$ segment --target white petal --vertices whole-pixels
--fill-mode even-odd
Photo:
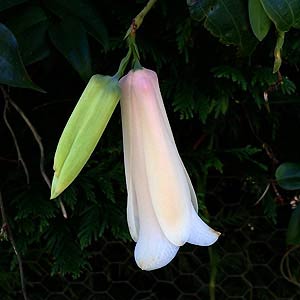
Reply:
[[[155,93],[152,91],[159,91],[158,82],[151,77],[153,72],[149,74],[145,71],[137,71],[133,73],[135,86],[133,90],[135,102],[137,107],[139,121],[138,123],[141,131],[141,135],[145,160],[145,164],[152,204],[157,218],[163,232],[168,239],[174,244],[179,246],[184,244],[187,240],[190,234],[192,205],[191,204],[191,196],[185,172],[174,141],[165,125],[165,121],[162,116],[160,103],[162,103],[162,99],[160,93]]]
[[[122,79],[120,83],[122,90],[122,97],[121,101],[122,117],[125,123],[122,123],[124,137],[124,151],[127,171],[126,176],[127,183],[131,191],[132,196],[128,198],[128,220],[129,228],[133,223],[134,228],[139,230],[137,244],[135,250],[135,258],[139,267],[145,270],[153,270],[164,266],[172,260],[178,251],[178,247],[171,243],[164,235],[157,220],[152,204],[145,164],[143,130],[142,132],[140,113],[136,102],[141,100],[134,98],[130,89],[133,77],[133,73],[131,72]],[[138,222],[134,221],[136,212],[138,215]]]
[[[133,155],[132,150],[134,141],[131,137],[132,124],[133,120],[133,112],[131,106],[132,102],[127,100],[131,92],[130,85],[124,85],[122,92],[127,101],[121,101],[122,120],[123,142],[124,159],[127,190],[127,220],[130,234],[133,240],[136,241],[138,240],[139,225],[138,211],[136,195],[133,185],[132,178],[132,163],[134,158],[131,156]]]
[[[135,188],[137,193],[139,218],[140,220],[140,226],[139,237],[135,249],[135,259],[138,266],[144,270],[151,270],[163,267],[169,263],[175,256],[179,248],[179,247],[171,243],[166,237],[162,231],[153,208],[149,188],[150,190],[148,179],[143,164],[134,164],[133,175]],[[136,162],[141,162],[143,159],[143,151],[138,147],[134,150]]]
[[[160,101],[156,101],[158,102],[159,110],[163,122],[165,127],[165,129],[173,143],[176,145],[170,125],[168,119],[164,105],[162,100]],[[186,178],[189,186],[191,198],[192,203],[197,213],[198,210],[198,204],[197,197],[195,193],[194,189],[189,176],[178,152],[177,151],[178,158],[180,161],[186,175]],[[153,82],[154,82],[159,86],[158,80],[157,76],[155,72],[150,70],[147,70],[150,77],[152,77]],[[157,99],[161,98],[160,90],[159,89],[155,89],[155,95]]]
[[[192,214],[192,227],[188,241],[188,243],[189,243],[201,246],[208,246],[216,242],[218,238],[220,235],[220,233],[214,230],[210,227],[204,222],[202,220],[197,214],[195,210]]]
[[[137,200],[133,189],[132,188],[130,192],[128,192],[127,206],[127,221],[130,234],[132,238],[135,242],[138,240],[139,232],[139,220],[138,211]]]
[[[186,178],[189,188],[190,192],[191,200],[193,207],[196,212],[198,211],[198,202],[196,194],[191,181],[189,176],[184,165],[183,166],[183,162],[181,161],[182,165],[183,168],[185,172]],[[181,158],[179,159],[181,160]]]
[[[150,231],[147,235],[140,233],[140,238],[137,243],[134,254],[137,265],[142,269],[148,271],[156,269],[163,267],[169,263],[175,256],[179,248],[170,242],[163,234],[160,229],[160,233],[156,231],[153,235]]]

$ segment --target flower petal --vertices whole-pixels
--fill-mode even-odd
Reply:
[[[138,211],[136,195],[133,185],[132,173],[133,151],[133,139],[131,138],[133,127],[132,129],[132,124],[134,121],[133,114],[132,101],[127,100],[131,93],[131,89],[129,85],[124,85],[122,91],[122,95],[127,101],[121,101],[121,107],[122,115],[121,113],[122,120],[123,142],[124,160],[127,191],[127,221],[130,233],[133,240],[138,241],[139,224]]]
[[[141,131],[141,142],[144,151],[146,172],[152,204],[157,218],[163,232],[168,239],[174,244],[179,246],[184,244],[187,240],[190,234],[191,222],[191,212],[193,209],[191,203],[191,196],[188,183],[186,179],[186,175],[173,138],[165,125],[166,120],[163,119],[160,103],[162,103],[162,98],[160,94],[157,78],[153,81],[153,72],[145,69],[131,73],[134,82],[132,98],[135,102],[139,127]]]
[[[183,162],[181,161],[182,165],[183,168],[185,172],[186,178],[189,188],[190,192],[191,200],[193,207],[196,212],[198,211],[198,202],[196,194],[191,181],[189,176],[184,165],[183,166]],[[179,159],[181,160],[181,158]]]
[[[159,111],[161,115],[162,120],[164,124],[166,132],[168,133],[170,139],[174,144],[176,148],[176,145],[170,125],[168,119],[164,105],[162,99],[159,101],[157,103],[159,107]],[[194,207],[195,210],[198,211],[198,204],[197,197],[195,193],[194,189],[189,176],[183,163],[178,151],[177,152],[178,158],[180,161],[186,175],[186,178],[189,186],[192,203]],[[159,86],[158,80],[157,76],[155,72],[150,70],[147,70],[153,81],[154,82]],[[155,96],[157,99],[161,98],[161,94],[159,89],[155,89]]]
[[[179,247],[173,244],[164,236],[162,232],[159,227],[160,232],[156,231],[155,233],[147,232],[147,235],[141,232],[140,233],[140,237],[141,237],[138,241],[136,245],[134,256],[137,264],[141,269],[149,271],[163,267],[166,265],[174,258],[178,251]]]
[[[170,242],[163,233],[159,224],[152,204],[150,190],[150,184],[142,162],[144,153],[138,146],[134,151],[135,157],[135,161],[139,163],[134,165],[133,173],[134,183],[134,187],[136,191],[138,199],[138,208],[140,224],[138,237],[139,236],[135,249],[135,259],[138,266],[144,270],[152,270],[160,268],[168,264],[175,256],[179,248],[179,247]]]
[[[211,245],[216,242],[219,237],[221,233],[218,232],[214,230],[210,227],[203,221],[202,220],[195,211],[192,214],[192,227],[188,241],[188,243],[189,243],[201,246],[207,246]]]

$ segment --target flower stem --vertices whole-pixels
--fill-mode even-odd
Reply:
[[[130,36],[128,35],[134,35],[135,33],[141,25],[143,21],[144,18],[151,9],[156,2],[158,0],[149,0],[145,7],[140,12],[133,20],[124,38],[125,39],[126,39]]]
[[[139,69],[143,68],[142,67],[139,61],[140,58],[139,53],[137,46],[135,42],[135,38],[136,32],[141,25],[145,16],[146,16],[156,2],[158,0],[149,0],[146,5],[140,12],[133,20],[124,38],[127,41],[129,49],[131,49],[131,53],[133,56],[132,67],[134,70]]]
[[[126,55],[121,61],[117,72],[113,77],[117,79],[118,80],[122,77],[124,73],[129,61],[132,54],[132,50],[130,46],[129,47],[128,51]]]
[[[137,30],[140,26],[142,23],[144,18],[150,10],[157,0],[149,0],[148,2],[141,12],[136,16],[135,21],[136,26],[135,30]]]

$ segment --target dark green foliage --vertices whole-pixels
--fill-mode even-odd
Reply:
[[[283,188],[287,190],[299,190],[300,188],[300,164],[298,163],[282,163],[277,169],[275,174],[278,184]]]
[[[4,25],[0,23],[0,58],[1,66],[0,83],[9,85],[17,87],[30,88],[41,91],[41,89],[32,82],[27,73],[21,59],[17,42],[12,32]]]
[[[275,224],[280,211],[289,204],[289,196],[274,183],[276,166],[286,161],[299,161],[300,145],[298,136],[300,116],[299,73],[300,54],[299,31],[293,29],[287,33],[282,55],[283,60],[281,75],[272,73],[273,52],[276,41],[275,29],[273,25],[260,45],[253,34],[248,18],[247,1],[188,1],[190,10],[184,1],[158,1],[145,19],[136,36],[142,65],[157,72],[166,108],[178,148],[198,194],[200,213],[219,230],[225,233],[244,229],[239,228],[256,208]],[[48,93],[42,94],[32,91],[10,88],[9,94],[22,108],[40,135],[45,149],[45,172],[51,179],[54,152],[61,132],[85,85],[84,81],[93,73],[114,74],[127,50],[123,38],[132,19],[142,8],[146,1],[94,1],[90,0],[62,1],[55,0],[33,1],[0,1],[1,28],[8,34],[12,51],[10,57],[16,64],[13,74],[18,76],[12,83],[1,79],[1,82],[14,86],[33,87],[24,70],[24,62],[32,79]],[[57,200],[49,200],[50,192],[40,173],[38,148],[30,132],[11,105],[6,115],[14,130],[30,175],[30,184],[27,186],[23,170],[19,165],[13,140],[1,117],[0,124],[1,143],[0,156],[0,185],[7,214],[18,248],[25,260],[33,248],[46,262],[47,272],[54,274],[70,274],[76,278],[85,270],[93,267],[90,262],[91,255],[98,246],[97,241],[107,235],[115,239],[130,240],[126,222],[126,191],[123,161],[120,110],[116,110],[95,152],[76,180],[59,198],[67,208],[68,220],[62,217]],[[17,262],[8,241],[0,241],[0,289],[6,291],[19,289]],[[0,67],[6,54],[0,43]],[[237,53],[233,47],[227,47],[228,43],[236,45],[242,50]],[[285,227],[292,211],[287,208]],[[18,78],[25,78],[25,85],[17,84]],[[278,201],[276,191],[282,194],[283,202]],[[0,109],[2,116],[4,102],[1,95]],[[240,52],[253,54],[241,58]],[[232,22],[237,22],[238,26],[232,29]],[[198,21],[191,19],[190,12]],[[225,16],[222,11],[229,8]],[[219,43],[219,38],[227,45]],[[69,53],[74,47],[75,53]],[[295,27],[297,22],[290,24]]]
[[[260,0],[263,7],[270,18],[274,23],[279,31],[288,31],[292,27],[300,28],[300,5],[299,1],[295,0],[290,1],[280,0]]]
[[[256,45],[256,41],[255,37],[250,29],[248,16],[247,3],[241,0],[229,0],[225,1],[221,0],[209,1],[195,0],[197,1],[186,1],[188,2],[191,14],[196,20],[201,21],[205,17],[204,25],[211,33],[213,35],[217,37],[226,45],[233,44],[238,46],[241,54],[246,55],[252,52]]]
[[[268,33],[270,29],[271,25],[271,22],[262,5],[260,0],[249,0],[248,3],[249,14],[249,18],[252,30],[255,35],[259,41],[262,41]]]
[[[298,206],[294,211],[292,214],[288,227],[287,235],[287,239],[286,240],[288,245],[299,245],[300,243],[300,207],[298,204]]]
[[[59,23],[51,26],[49,30],[49,35],[52,41],[55,46],[66,58],[70,63],[75,70],[79,73],[83,80],[88,81],[92,75],[91,64],[91,60],[87,34],[84,27],[80,21],[73,18],[67,17]],[[76,32],[75,39],[73,33]]]

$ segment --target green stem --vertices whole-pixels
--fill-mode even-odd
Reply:
[[[139,69],[143,68],[142,67],[139,61],[140,58],[137,46],[135,42],[135,36],[136,32],[141,25],[145,16],[146,16],[156,2],[158,0],[149,0],[145,7],[140,12],[133,20],[124,38],[125,39],[127,40],[128,46],[133,56],[132,67],[134,70]]]
[[[133,57],[132,64],[132,68],[135,70],[143,68],[142,67],[139,60],[140,58],[139,52],[137,46],[135,42],[135,35],[131,35],[127,38],[129,49],[130,47]]]
[[[121,61],[117,72],[113,77],[117,79],[118,80],[122,77],[124,73],[129,61],[132,54],[132,49],[130,46],[126,55]]]
[[[148,2],[141,12],[136,16],[135,21],[136,28],[134,29],[137,30],[139,28],[142,23],[144,18],[151,9],[156,2],[158,0],[149,0]]]
[[[135,33],[141,25],[143,21],[144,18],[151,9],[156,2],[158,0],[149,0],[145,7],[142,10],[133,20],[131,25],[128,30],[124,38],[125,39],[127,39],[129,35],[135,34]]]
[[[278,34],[276,44],[274,51],[274,60],[273,73],[274,73],[278,72],[281,66],[282,61],[281,54],[282,49],[284,42],[285,32],[281,31],[278,31]]]

